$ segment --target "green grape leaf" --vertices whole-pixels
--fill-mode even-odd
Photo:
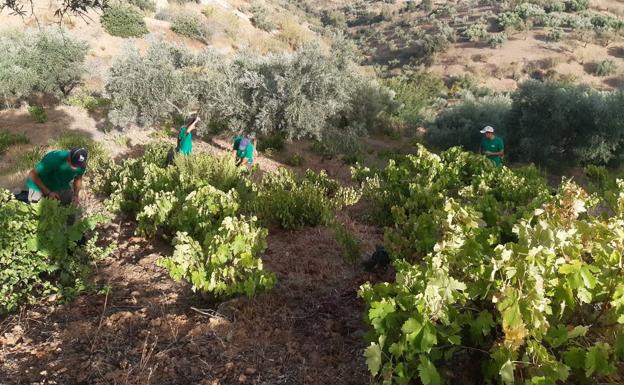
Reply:
[[[437,345],[437,333],[435,328],[431,323],[426,323],[422,329],[421,348],[422,352],[429,352],[433,346]]]
[[[500,375],[502,380],[505,385],[510,385],[514,384],[514,364],[510,361],[512,360],[507,360],[501,367],[499,371],[499,375]]]
[[[378,374],[381,366],[381,353],[382,355],[381,349],[379,345],[375,343],[371,343],[371,345],[366,348],[364,355],[370,372],[374,376]]]
[[[563,358],[566,365],[573,369],[583,369],[585,365],[585,361],[586,351],[583,349],[576,347],[574,347],[569,349],[563,353]]]
[[[568,339],[571,339],[586,335],[589,329],[589,327],[585,326],[575,326],[573,330],[568,332]]]
[[[597,343],[597,344],[589,348],[585,360],[585,373],[587,377],[591,377],[594,373],[598,375],[607,375],[613,372],[614,368],[609,364],[609,356],[610,346],[606,343]]]
[[[420,362],[418,368],[419,377],[423,385],[442,385],[442,380],[440,375],[435,365],[424,355],[420,355]]]

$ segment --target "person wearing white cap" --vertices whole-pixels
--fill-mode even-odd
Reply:
[[[486,126],[479,132],[485,135],[484,136],[481,141],[480,146],[480,153],[484,155],[494,163],[498,167],[502,167],[502,158],[504,155],[504,144],[502,138],[496,135],[494,128],[490,126]]]

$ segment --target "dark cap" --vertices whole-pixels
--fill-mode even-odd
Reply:
[[[70,151],[70,159],[72,166],[77,167],[84,168],[82,169],[86,168],[88,155],[88,151],[86,149],[82,148],[72,148]]]

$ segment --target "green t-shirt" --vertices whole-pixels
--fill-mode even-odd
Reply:
[[[250,140],[248,144],[244,150],[240,150],[239,147],[240,143],[243,138],[240,136],[238,136],[234,138],[233,148],[236,152],[236,157],[239,158],[247,158],[247,159],[250,164],[253,163],[254,146]]]
[[[85,168],[75,168],[70,165],[68,161],[70,151],[66,150],[58,150],[47,153],[35,167],[35,169],[44,185],[52,192],[58,192],[71,189],[70,184],[76,177],[82,176],[85,172]],[[41,192],[39,188],[31,178],[28,178],[27,185],[30,189]]]
[[[179,133],[178,138],[180,142],[179,153],[183,154],[184,155],[190,155],[192,151],[192,133],[187,133],[187,128],[185,127],[181,127]]]
[[[496,135],[493,139],[482,138],[481,143],[481,151],[486,152],[499,152],[504,150],[504,146],[503,139]],[[497,167],[501,167],[502,163],[502,158],[497,155],[491,155],[486,157],[491,160]]]

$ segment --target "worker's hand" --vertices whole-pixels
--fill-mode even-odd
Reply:
[[[492,153],[487,151],[486,151],[482,153],[486,156],[488,156],[492,155]]]
[[[49,199],[58,200],[60,200],[60,198],[59,194],[55,192],[52,192],[47,195],[48,200]]]

